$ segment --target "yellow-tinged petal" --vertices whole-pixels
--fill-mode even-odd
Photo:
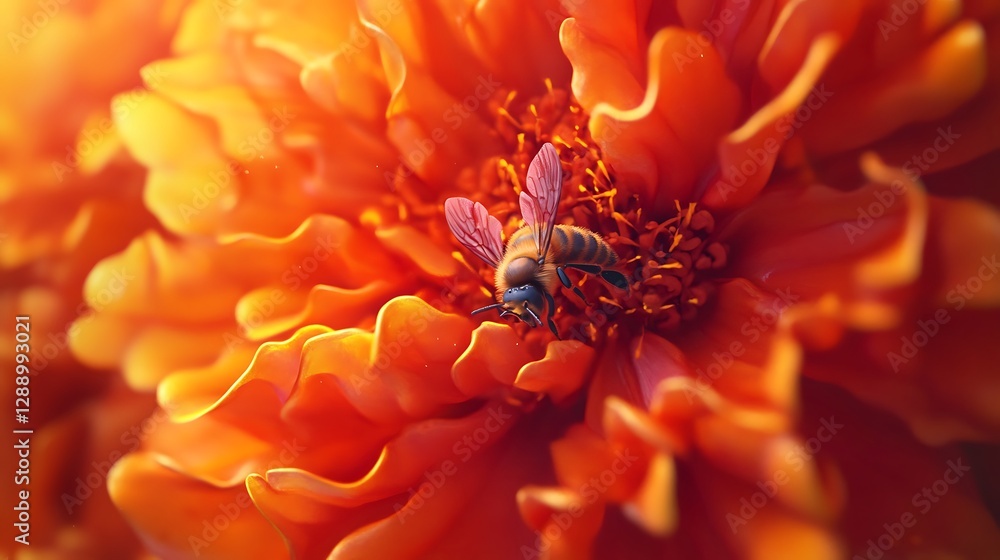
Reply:
[[[471,341],[467,349],[456,361],[452,369],[452,377],[455,384],[465,395],[470,396],[487,394],[500,388],[513,386],[520,370],[527,363],[532,361],[533,354],[526,345],[509,326],[491,322],[484,322],[473,331]]]
[[[249,342],[284,335],[310,321],[341,327],[373,319],[372,305],[399,287],[379,279],[392,261],[385,254],[371,248],[372,238],[341,219],[329,216],[313,216],[286,237],[270,238],[252,234],[224,238],[215,243],[188,244],[150,232],[135,241],[125,252],[106,259],[93,269],[86,285],[86,297],[94,309],[76,322],[69,333],[72,349],[86,362],[100,367],[124,361],[128,378],[133,385],[149,388],[173,371],[212,364],[225,352]],[[347,293],[354,298],[350,305],[337,306]],[[202,280],[207,274],[214,279],[209,283]],[[406,282],[407,278],[396,276],[395,281]]]
[[[697,177],[713,158],[716,144],[734,122],[741,104],[737,88],[725,73],[724,63],[713,48],[707,47],[697,58],[682,54],[687,40],[696,34],[677,28],[665,28],[654,36],[649,47],[649,81],[643,102],[635,107],[617,107],[602,101],[593,107],[590,123],[591,133],[602,149],[605,158],[621,175],[621,180],[643,195],[644,201],[658,208],[672,207],[674,199],[691,200]],[[696,104],[704,108],[696,114],[687,108]]]
[[[560,25],[559,36],[562,47],[574,68],[572,88],[581,106],[591,111],[602,102],[614,107],[635,107],[640,105],[645,95],[643,86],[638,78],[645,72],[644,65],[637,55],[634,60],[627,60],[620,45],[610,45],[587,35],[590,29],[575,18],[568,18]],[[596,5],[596,2],[587,2],[584,6]],[[620,10],[608,10],[613,14],[617,14]],[[638,31],[633,30],[633,37]],[[633,70],[631,64],[636,65]]]
[[[535,547],[522,548],[522,554],[530,555],[535,554],[547,560],[585,560],[591,558],[593,541],[601,527],[604,515],[604,504],[596,500],[592,501],[578,492],[561,488],[549,488],[526,486],[518,491],[517,500],[521,515],[525,522],[540,535]]]
[[[550,394],[557,402],[566,398],[580,389],[588,372],[595,353],[593,349],[576,340],[550,342],[547,347],[545,357],[540,360],[526,364],[520,369],[514,382],[515,387],[533,392]]]
[[[713,208],[737,208],[746,204],[755,197],[768,182],[783,146],[795,134],[798,123],[793,116],[804,103],[814,101],[821,108],[832,94],[825,89],[825,84],[819,83],[823,72],[839,49],[840,43],[836,35],[827,34],[819,37],[810,46],[802,66],[784,89],[749,118],[744,124],[720,141],[718,149],[719,161],[719,177],[713,181],[702,197],[703,203]]]
[[[804,123],[802,134],[808,150],[820,156],[864,146],[912,122],[936,120],[952,113],[978,93],[986,80],[986,38],[981,26],[973,22],[966,22],[955,26],[913,59],[873,79],[842,92],[833,91],[828,101]]]
[[[379,229],[376,233],[379,240],[387,247],[398,254],[400,258],[405,258],[411,260],[422,270],[428,274],[439,277],[453,276],[458,273],[459,269],[458,263],[451,255],[449,250],[436,245],[430,237],[415,228],[405,225],[397,225]]]
[[[637,491],[637,496],[622,506],[625,514],[640,526],[653,535],[662,536],[668,535],[675,530],[679,513],[676,501],[670,497],[674,492],[677,483],[673,456],[660,451],[653,456],[647,468],[645,478]]]
[[[757,65],[762,79],[773,92],[782,91],[790,84],[811,54],[810,49],[817,38],[829,33],[835,35],[842,41],[849,37],[862,15],[863,7],[861,0],[851,0],[835,5],[819,0],[805,0],[797,2],[788,2],[783,5],[757,58]]]
[[[247,542],[253,542],[255,552],[273,559],[289,558],[284,543],[254,507],[242,486],[220,489],[184,476],[158,464],[149,453],[136,453],[121,459],[109,473],[108,490],[114,503],[126,516],[150,551],[164,558],[179,558],[197,554],[200,558],[225,559],[240,555]]]

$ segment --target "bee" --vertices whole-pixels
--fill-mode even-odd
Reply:
[[[558,339],[559,335],[552,317],[555,309],[554,294],[559,285],[569,288],[587,305],[587,301],[581,290],[572,284],[566,273],[568,268],[599,276],[614,287],[628,291],[629,284],[624,274],[611,268],[618,263],[618,255],[601,236],[583,227],[555,224],[562,187],[562,169],[558,154],[552,144],[546,143],[534,157],[527,171],[526,189],[521,192],[519,202],[525,224],[510,237],[505,249],[502,242],[500,222],[480,203],[461,197],[448,198],[445,202],[445,214],[450,230],[465,247],[495,269],[496,303],[474,310],[472,315],[498,308],[501,317],[512,316],[534,328],[542,325],[541,316],[545,315],[549,328]]]

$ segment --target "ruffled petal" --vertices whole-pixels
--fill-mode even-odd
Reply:
[[[163,558],[185,558],[196,555],[202,558],[232,558],[244,554],[248,542],[253,542],[254,553],[269,558],[280,559],[289,557],[284,543],[255,508],[243,487],[218,488],[184,476],[157,463],[153,455],[146,453],[135,453],[121,459],[109,473],[108,490],[114,503],[127,517],[149,551]]]
[[[950,114],[977,94],[983,86],[986,74],[985,34],[978,23],[967,22],[954,27],[917,55],[891,71],[841,93],[830,87],[829,100],[802,126],[802,136],[809,151],[820,156],[846,151],[871,143],[914,121],[936,120]]]
[[[337,217],[315,216],[286,238],[275,238],[247,235],[225,239],[216,244],[188,245],[150,233],[134,242],[124,253],[106,259],[93,270],[86,284],[86,297],[95,310],[77,321],[69,333],[71,348],[87,363],[102,368],[123,361],[129,382],[136,387],[151,388],[172,371],[211,364],[227,350],[251,340],[265,340],[287,332],[307,321],[320,321],[333,326],[349,326],[371,318],[371,305],[398,288],[380,277],[391,261],[383,253],[371,249],[374,240]],[[352,304],[330,307],[342,303],[349,293]],[[206,284],[201,281],[206,275],[214,280]]]
[[[771,92],[782,91],[789,86],[812,53],[811,49],[817,38],[828,34],[838,38],[836,42],[841,43],[851,35],[862,14],[863,1],[853,0],[834,5],[818,0],[807,0],[802,2],[787,3],[783,6],[757,59],[761,79]]]
[[[848,339],[848,348],[816,355],[806,363],[809,374],[844,387],[862,400],[884,408],[902,417],[921,440],[935,444],[958,440],[997,441],[1000,422],[994,407],[998,389],[992,374],[995,357],[989,350],[991,341],[997,334],[999,294],[996,279],[1000,273],[1000,262],[995,258],[1000,250],[1000,216],[995,209],[969,200],[945,200],[932,198],[929,205],[928,234],[922,257],[926,271],[910,290],[918,304],[909,310],[893,329]]]
[[[452,369],[452,378],[457,388],[464,394],[470,397],[477,395],[487,395],[501,388],[514,385],[520,371],[525,364],[532,361],[532,352],[525,346],[512,329],[497,323],[485,322],[473,331],[471,340],[467,349],[456,361]]]
[[[549,394],[558,402],[580,389],[588,372],[595,353],[593,349],[578,341],[557,341],[549,343],[544,358],[524,365],[519,371],[514,383],[515,387],[529,391]]]
[[[718,308],[702,321],[674,340],[683,349],[687,375],[693,380],[696,392],[711,387],[725,397],[752,407],[768,408],[789,413],[798,409],[797,375],[801,362],[801,350],[783,316],[799,302],[800,298],[793,290],[762,291],[746,280],[735,280],[720,285],[716,294]]]
[[[872,183],[850,192],[840,192],[818,185],[778,190],[762,197],[750,208],[736,217],[731,228],[724,233],[733,246],[732,273],[749,279],[775,293],[788,293],[804,301],[816,301],[827,295],[835,296],[840,302],[873,303],[886,302],[890,290],[912,283],[918,276],[921,264],[921,253],[926,233],[927,200],[921,188],[900,171],[888,168],[873,158],[866,158],[863,163]],[[803,205],[817,210],[807,213],[795,211]],[[877,324],[884,325],[886,320],[875,317]]]
[[[502,360],[490,381],[470,376],[474,356],[490,356],[502,341],[512,341],[509,327],[486,323],[473,331],[474,323],[464,317],[439,312],[418,298],[404,297],[391,300],[380,312],[373,334],[359,329],[333,331],[321,326],[304,327],[286,342],[264,344],[240,379],[215,402],[199,397],[207,406],[192,408],[190,402],[175,408],[184,389],[182,377],[164,384],[160,395],[175,421],[163,426],[148,443],[150,451],[179,475],[222,490],[236,488],[245,477],[254,501],[296,554],[370,555],[378,551],[406,556],[430,550],[452,551],[478,549],[487,555],[534,545],[534,539],[518,519],[513,495],[526,481],[544,482],[544,453],[533,452],[537,462],[524,461],[525,447],[545,446],[561,429],[559,419],[528,435],[520,425],[525,404],[532,409],[539,398],[511,399],[532,394],[510,385],[518,379],[543,379],[527,371],[560,370],[564,379],[553,376],[537,388],[560,398],[577,390],[593,353],[576,342],[551,343],[548,356],[532,363],[537,350],[527,350],[516,368],[505,371]],[[507,495],[508,505],[484,514],[512,525],[504,536],[443,539],[444,534],[477,532],[483,523],[468,515],[469,493],[475,491],[492,503]],[[486,475],[494,469],[506,474],[498,486]],[[434,492],[433,499],[425,497],[424,477]],[[492,399],[475,408],[469,398]],[[508,543],[511,531],[525,536]]]
[[[517,498],[522,518],[539,536],[534,547],[523,547],[521,551],[523,555],[555,560],[560,559],[588,559],[592,557],[592,545],[603,520],[603,507],[587,507],[586,499],[581,493],[562,488],[548,488],[527,486],[518,491]]]
[[[550,429],[540,430],[509,422],[496,432],[496,402],[462,419],[434,420],[416,424],[386,447],[386,452],[366,478],[347,484],[322,479],[294,469],[271,471],[264,477],[252,477],[249,483],[254,500],[302,555],[329,551],[332,558],[369,558],[375,556],[414,558],[433,556],[449,557],[473,551],[477,558],[505,558],[534,547],[536,539],[517,519],[513,495],[526,481],[549,482],[543,474],[548,467],[542,447],[552,435]],[[516,432],[500,437],[508,428]],[[487,509],[474,504],[492,504]]]
[[[649,47],[649,83],[641,104],[634,107],[613,106],[603,99],[591,109],[590,131],[602,149],[605,158],[621,175],[620,180],[642,195],[643,200],[660,208],[672,207],[674,199],[691,200],[697,177],[713,158],[717,142],[734,123],[740,109],[738,90],[725,73],[724,63],[714,49],[707,47],[696,58],[683,53],[688,40],[693,40],[695,34],[676,28],[667,28],[654,35]],[[688,108],[696,105],[703,108],[697,114]],[[586,72],[599,70],[582,67],[576,72]]]
[[[710,181],[701,201],[711,208],[736,208],[747,205],[768,183],[783,147],[794,136],[803,119],[800,115],[811,115],[815,103],[820,109],[832,95],[819,80],[839,47],[839,41],[834,34],[819,36],[811,45],[801,67],[784,89],[755,113],[739,128],[729,134],[719,144],[718,177]]]
[[[331,101],[330,85],[303,71],[307,68],[323,68],[317,58],[338,46],[352,47],[361,23],[347,4],[340,7],[338,16],[320,3],[307,3],[306,9],[317,13],[312,16],[253,5],[229,7],[225,18],[192,10],[187,21],[194,33],[216,32],[219,44],[184,45],[181,56],[156,63],[146,81],[149,103],[131,103],[126,110],[115,112],[115,120],[131,153],[150,168],[146,192],[146,204],[170,230],[181,233],[212,234],[248,231],[268,235],[283,235],[312,213],[327,212],[351,217],[380,202],[384,193],[355,186],[381,182],[395,155],[383,142],[384,119],[378,101],[389,99],[372,47],[358,54],[354,67],[335,70],[329,80],[352,80],[369,85],[367,98]],[[316,17],[338,22],[330,31],[303,36],[303,17]],[[253,47],[240,44],[242,33],[254,36]],[[361,114],[344,114],[342,104],[348,102]],[[150,128],[168,132],[152,138],[146,133]],[[290,34],[305,42],[289,43]],[[289,188],[274,189],[276,182]],[[191,141],[202,145],[192,149]],[[306,89],[299,82],[302,74]]]
[[[860,404],[845,393],[825,384],[812,382],[804,384],[803,397],[811,412],[803,418],[802,431],[811,437],[802,455],[805,461],[835,464],[846,501],[839,528],[845,536],[850,554],[866,555],[872,546],[903,557],[931,552],[952,557],[987,558],[1000,546],[1000,532],[976,483],[977,474],[971,468],[972,464],[962,446],[950,445],[929,447],[915,440],[906,428],[884,413]]]

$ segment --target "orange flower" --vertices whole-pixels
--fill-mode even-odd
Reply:
[[[4,425],[11,429],[30,429],[30,467],[3,486],[3,502],[19,505],[21,490],[30,491],[30,548],[13,541],[21,532],[9,515],[0,556],[13,558],[44,557],[134,557],[142,547],[102,488],[112,461],[139,446],[123,439],[154,410],[155,400],[124,389],[117,373],[85,367],[67,349],[74,321],[86,324],[97,311],[124,291],[130,272],[119,271],[105,283],[91,283],[89,297],[82,296],[86,276],[99,260],[124,248],[132,237],[156,224],[140,200],[144,169],[126,154],[113,119],[125,120],[148,94],[137,73],[141,65],[165,53],[180,6],[107,1],[86,3],[86,7],[66,2],[5,2],[0,11],[5,44],[0,60],[4,78],[0,93],[0,310],[9,326],[0,356],[12,376],[5,381],[3,395],[12,408]],[[14,381],[15,351],[13,317],[28,316],[29,385]],[[18,451],[3,454],[3,469],[10,474],[20,470]],[[26,424],[15,423],[14,407],[28,409]],[[148,69],[147,78],[157,80],[156,68]]]
[[[987,341],[997,330],[993,257],[1000,242],[1000,218],[976,172],[995,160],[995,12],[977,5],[733,1],[709,8],[690,2],[654,6],[567,2],[568,20],[555,2],[376,3],[336,6],[307,2],[291,11],[266,2],[194,3],[186,12],[164,80],[147,84],[156,94],[119,128],[130,153],[149,168],[144,199],[168,232],[148,232],[92,270],[88,290],[121,267],[138,272],[126,291],[71,337],[74,353],[91,366],[120,367],[132,388],[154,390],[171,419],[113,469],[108,490],[151,552],[162,557],[420,558],[805,557],[934,553],[986,558],[1000,537],[962,442],[993,443],[999,434]],[[553,314],[564,341],[538,329],[469,319],[467,312],[490,302],[493,270],[469,258],[445,227],[442,201],[457,194],[483,202],[510,235],[520,225],[516,202],[529,161],[546,141],[559,151],[565,178],[560,219],[605,235],[632,281],[629,294],[616,293],[591,276],[573,278],[593,307],[561,292]],[[949,173],[980,182],[954,189],[980,199],[956,200],[946,185]]]

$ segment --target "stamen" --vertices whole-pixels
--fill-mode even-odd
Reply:
[[[608,184],[609,188],[612,182],[610,175],[606,166],[602,160],[597,160],[597,167]]]
[[[508,112],[506,108],[501,107],[498,109],[498,113],[505,118],[514,126],[520,129],[520,125],[512,115]]]

